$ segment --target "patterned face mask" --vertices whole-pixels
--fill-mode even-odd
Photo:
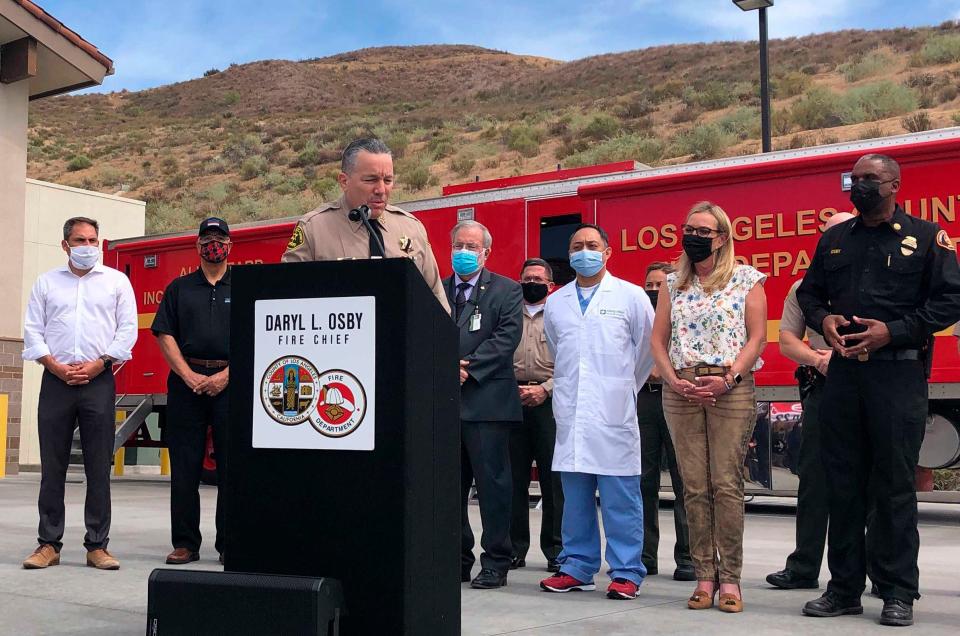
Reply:
[[[203,260],[212,263],[222,263],[227,257],[228,253],[226,243],[219,241],[212,241],[201,244],[200,249],[200,255]]]

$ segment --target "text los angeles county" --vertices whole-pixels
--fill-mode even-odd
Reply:
[[[312,343],[316,345],[335,345],[348,343],[351,333],[361,329],[363,312],[331,312],[327,314],[266,314],[265,319],[264,331],[276,333],[277,344],[283,346],[307,344],[312,336]]]

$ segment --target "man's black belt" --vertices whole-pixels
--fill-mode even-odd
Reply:
[[[213,368],[226,368],[230,363],[226,360],[209,360],[187,357],[186,361],[190,364],[210,369]]]
[[[923,352],[916,349],[906,349],[886,350],[882,350],[860,355],[851,359],[863,362],[877,360],[888,361],[923,360]]]
[[[539,385],[543,382],[540,381],[532,380],[526,381],[528,380],[518,380],[517,383],[520,386],[534,386]]]
[[[638,392],[645,393],[658,393],[662,392],[662,385],[658,383],[645,382],[640,388]]]

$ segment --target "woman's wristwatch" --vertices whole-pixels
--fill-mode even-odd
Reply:
[[[740,373],[734,374],[728,374],[723,377],[724,383],[728,391],[732,390],[735,386],[740,384],[743,379]],[[728,377],[730,378],[728,382]]]

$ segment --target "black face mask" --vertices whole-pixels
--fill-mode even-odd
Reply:
[[[879,192],[881,183],[873,180],[861,180],[852,186],[850,196],[851,201],[860,214],[868,216],[878,208],[885,197],[881,196]]]
[[[647,294],[654,309],[657,307],[657,302],[659,294],[659,290],[645,290],[646,294]]]
[[[548,295],[548,285],[543,283],[529,282],[525,282],[521,284],[523,296],[526,302],[530,304],[536,304]]]
[[[688,235],[684,235],[682,239],[682,246],[684,251],[690,260],[694,263],[698,263],[705,260],[710,257],[713,252],[712,243],[713,238],[707,237],[702,237],[692,234]]]

